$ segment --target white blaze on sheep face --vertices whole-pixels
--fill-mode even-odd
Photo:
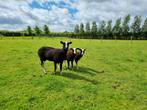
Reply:
[[[65,48],[67,48],[67,46],[68,42],[65,42]]]
[[[74,52],[75,55],[76,53],[76,48],[73,48]]]
[[[84,49],[82,49],[82,54],[81,52],[82,56],[84,53]]]

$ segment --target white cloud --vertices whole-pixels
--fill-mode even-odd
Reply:
[[[143,18],[147,17],[147,6],[146,8],[147,1],[145,0],[94,0],[74,0],[77,2],[72,2],[69,0],[35,0],[43,6],[42,3],[44,3],[48,1],[53,1],[58,5],[53,5],[51,10],[49,11],[45,9],[37,8],[32,8],[27,4],[29,4],[34,0],[0,0],[0,29],[6,29],[19,30],[23,29],[28,25],[34,26],[36,25],[43,26],[44,24],[48,24],[51,30],[54,31],[63,31],[67,30],[70,31],[73,29],[74,25],[81,22],[85,23],[88,21],[95,21],[99,22],[102,20],[107,20],[112,19],[114,22],[118,17],[122,17],[127,14],[131,14],[133,16],[137,15],[141,15]],[[60,1],[63,1],[68,4],[72,8],[74,8],[78,10],[78,12],[72,15],[67,8],[61,8],[59,7],[60,3]]]

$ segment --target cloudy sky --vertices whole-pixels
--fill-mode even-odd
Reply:
[[[114,22],[118,17],[122,17],[128,14],[131,14],[132,18],[136,15],[138,15],[142,16],[143,21],[147,16],[147,0],[0,0],[0,30],[6,30],[4,29],[15,30],[20,30],[25,29],[28,25],[32,26],[39,25],[40,27],[44,25],[44,24],[48,24],[50,28],[51,31],[72,31],[75,24],[79,24],[81,22],[85,23],[88,21],[95,21],[98,23],[102,20],[108,20],[112,19]]]

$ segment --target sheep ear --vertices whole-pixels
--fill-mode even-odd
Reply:
[[[61,44],[63,44],[63,41],[60,41]]]
[[[80,48],[76,48],[76,50],[82,50]]]
[[[72,44],[72,42],[69,42],[69,44]]]

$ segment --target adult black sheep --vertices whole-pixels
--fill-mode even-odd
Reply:
[[[41,47],[38,51],[38,55],[40,59],[41,63],[41,66],[45,74],[47,74],[47,73],[44,67],[44,63],[46,60],[53,61],[54,63],[54,73],[56,73],[57,65],[58,63],[60,66],[60,75],[62,75],[62,66],[63,62],[66,58],[66,56],[69,46],[69,44],[72,44],[72,42],[66,42],[60,41],[60,42],[63,46],[63,48],[61,49],[59,49],[51,47]]]

